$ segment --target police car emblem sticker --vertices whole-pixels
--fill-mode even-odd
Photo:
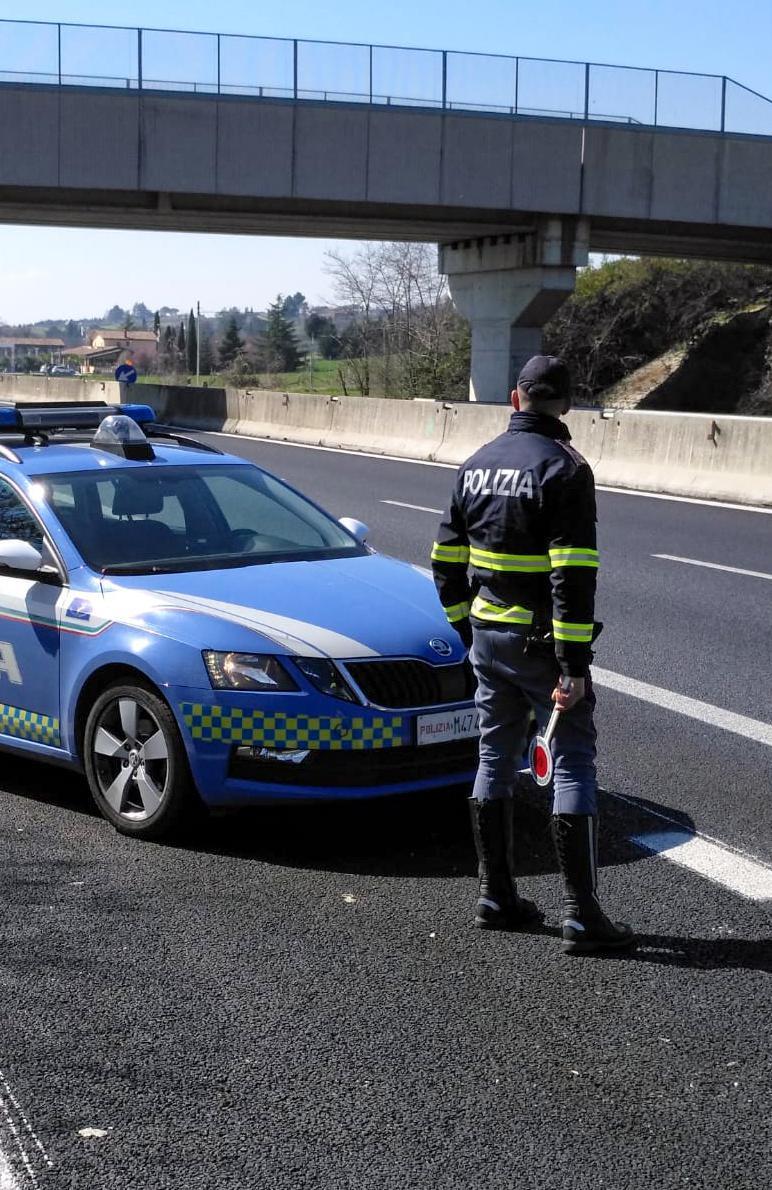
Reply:
[[[439,655],[445,657],[451,655],[452,651],[452,647],[448,642],[441,638],[432,638],[428,643],[431,648]]]

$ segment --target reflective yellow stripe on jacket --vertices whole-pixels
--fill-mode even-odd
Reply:
[[[587,624],[583,623],[575,623],[565,622],[552,619],[554,636],[556,640],[583,643],[591,643],[594,625],[591,623]]]
[[[470,606],[469,602],[464,602],[452,606],[444,607],[445,614],[450,623],[455,623],[468,617],[470,613]]]
[[[442,562],[456,564],[468,565],[470,552],[468,547],[464,546],[456,546],[440,544],[435,542],[432,549],[431,556],[431,561],[436,562]]]
[[[519,555],[502,553],[484,550],[473,546],[470,549],[470,561],[473,566],[485,570],[500,572],[525,573],[549,573],[552,568],[549,558],[545,555]]]
[[[549,558],[552,568],[571,567],[584,567],[597,569],[599,565],[599,554],[596,549],[576,547],[558,547],[549,550]]]
[[[491,603],[477,595],[472,604],[471,613],[475,618],[493,622],[531,625],[533,621],[533,612],[526,608],[516,605],[504,607]]]

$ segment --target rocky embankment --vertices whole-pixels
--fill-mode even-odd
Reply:
[[[718,317],[688,343],[674,347],[655,359],[639,367],[600,395],[600,403],[608,407],[691,412],[715,412],[772,416],[772,305],[762,306]]]

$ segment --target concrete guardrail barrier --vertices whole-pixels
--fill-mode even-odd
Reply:
[[[143,385],[130,387],[90,378],[0,375],[0,399],[138,401],[151,404],[161,422],[206,430],[220,430],[252,436],[454,464],[461,464],[474,450],[507,427],[509,412],[507,407],[448,402],[322,396],[239,389]],[[772,418],[721,415],[579,409],[571,412],[568,419],[575,447],[591,462],[598,484],[654,492],[772,507]]]

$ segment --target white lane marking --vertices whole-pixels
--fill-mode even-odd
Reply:
[[[2,1150],[0,1148],[0,1190],[20,1190],[19,1184]]]
[[[11,1113],[9,1103],[0,1092],[0,1111],[10,1132],[26,1175],[34,1190],[39,1190],[39,1184],[29,1157],[25,1148],[18,1128]],[[9,1183],[13,1190],[18,1190],[18,1179]],[[10,1168],[6,1159],[6,1165]]]
[[[382,499],[378,502],[385,504],[394,506],[438,515],[442,514],[443,510],[396,501],[394,500]]]
[[[683,695],[594,666],[591,673],[596,684],[678,713],[710,725],[715,726],[772,747],[772,725]]]
[[[740,568],[698,560],[665,554],[653,554],[652,557],[717,570],[724,571],[736,574],[765,579],[772,581],[772,574],[753,570]]]
[[[634,496],[703,506],[711,508],[719,508],[737,511],[747,511],[772,515],[772,507],[721,501],[702,498],[689,497],[602,485],[596,485],[596,490],[606,493]]]
[[[386,454],[292,442],[278,438],[255,437],[229,432],[206,430],[199,430],[189,427],[168,425],[168,428],[182,431],[264,442],[270,444],[331,453],[337,453],[457,471],[460,465],[422,460]],[[721,508],[737,511],[747,511],[772,515],[772,507],[767,507],[651,492],[633,489],[596,485],[596,490],[608,493],[671,501],[704,506],[711,508]]]
[[[753,901],[772,901],[772,866],[753,860],[741,853],[726,846],[682,830],[670,831],[632,836],[631,841],[637,845],[668,860],[693,871]]]
[[[4,1072],[0,1069],[0,1083],[4,1092],[16,1110],[18,1116],[24,1128],[28,1133],[39,1151],[48,1167],[53,1168],[53,1162],[50,1158],[42,1142],[34,1130],[29,1120],[6,1078]]]

